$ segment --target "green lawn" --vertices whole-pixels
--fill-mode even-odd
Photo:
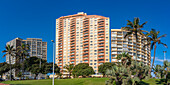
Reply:
[[[74,79],[55,79],[55,85],[105,85],[105,81],[109,79],[107,78],[76,78]],[[7,84],[22,85],[52,85],[52,80],[50,79],[46,79],[48,80],[29,80],[15,81],[7,81],[1,83]]]
[[[105,85],[105,81],[109,79],[110,78],[76,78],[74,79],[55,79],[55,85]],[[6,81],[1,83],[3,83],[7,84],[20,85],[52,85],[52,81],[51,79],[47,79],[45,80],[29,80],[13,81]],[[141,82],[141,85],[164,85],[160,83],[163,83],[159,81],[161,80],[159,79],[150,79],[148,80],[143,80],[143,82]]]
[[[143,80],[143,82],[147,85],[165,85],[162,83],[165,83],[163,79],[151,79],[147,80]]]

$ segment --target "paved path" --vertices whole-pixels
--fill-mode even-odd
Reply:
[[[0,83],[0,85],[11,85],[9,84],[4,84]]]

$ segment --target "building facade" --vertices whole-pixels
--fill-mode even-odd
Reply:
[[[14,46],[13,47],[16,51],[18,48],[16,47],[21,46],[22,40],[21,38],[16,38],[6,43],[6,45]],[[17,57],[11,56],[11,64],[15,64],[17,59],[15,58]],[[9,55],[6,55],[6,62],[9,63]]]
[[[28,44],[29,48],[28,52],[29,54],[28,58],[29,57],[31,57],[35,56],[42,59],[47,60],[47,42],[43,42],[42,39],[36,38],[28,38],[25,40],[24,40],[20,38],[16,38],[6,43],[6,45],[14,46],[12,47],[17,50],[19,49],[17,47],[22,45],[23,44]],[[19,59],[16,59],[19,57],[13,57],[12,55],[11,60],[11,64],[13,64],[17,63]],[[29,72],[24,72],[24,76],[27,77],[34,78],[34,74],[32,74]],[[12,69],[12,73],[14,77],[15,79],[16,77],[15,75],[20,71],[16,69]],[[9,63],[9,55],[7,55],[6,58],[6,62]],[[6,75],[10,74],[8,73],[10,72],[6,73]],[[21,60],[20,60],[21,62],[23,61]]]
[[[97,15],[88,15],[85,13],[81,12],[75,15],[63,16],[57,19],[56,20],[56,64],[61,68],[59,69],[64,70],[63,67],[67,64],[73,64],[75,65],[79,63],[87,63],[91,66],[92,66],[95,72],[98,73],[98,66],[103,63],[108,62],[110,61],[109,54],[109,32],[110,28],[109,26],[110,22],[108,17],[105,17]]]
[[[28,45],[30,49],[28,53],[29,53],[29,56],[35,56],[42,59],[47,60],[47,42],[43,42],[42,39],[36,38],[27,38],[26,40],[22,40],[23,45],[24,44],[27,44]]]
[[[142,39],[143,37],[139,35],[138,36],[138,42],[136,43],[136,39],[134,35],[132,35],[126,38],[124,38],[124,36],[126,33],[126,32],[120,29],[111,29],[111,62],[117,62],[117,61],[116,57],[123,52],[128,52],[128,54],[132,56],[132,59],[135,59],[136,53],[136,45],[137,43],[137,54],[138,58],[137,59],[138,61],[142,61],[144,64],[149,65],[151,64],[151,51],[150,46],[146,46],[145,49],[143,46],[149,42],[147,41],[142,41]]]

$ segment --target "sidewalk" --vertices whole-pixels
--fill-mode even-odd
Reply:
[[[4,84],[0,83],[0,85],[11,85],[9,84]]]

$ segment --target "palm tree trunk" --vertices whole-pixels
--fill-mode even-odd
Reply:
[[[136,43],[135,48],[136,46],[135,51],[136,49],[136,53],[135,57],[136,55],[135,59],[136,63],[135,61],[136,69],[136,77],[137,75],[137,57],[138,59],[137,52],[137,34],[136,37]]]
[[[151,75],[151,71],[154,65],[155,58],[156,50],[156,45],[155,43],[154,50],[154,56],[153,60],[152,65],[149,71],[149,75]]]
[[[135,54],[136,58],[135,56],[136,66],[137,64],[137,40],[136,38],[136,43],[135,48],[136,46],[135,51],[136,49],[136,56]]]
[[[9,53],[9,58],[10,70],[10,81],[12,81],[11,75],[12,77],[12,73],[11,69],[12,71],[11,66],[11,57]]]
[[[24,80],[24,74],[23,67],[23,63],[22,65],[22,80]],[[23,55],[22,57],[22,64],[23,62]]]
[[[69,78],[71,78],[71,72],[69,72]]]

